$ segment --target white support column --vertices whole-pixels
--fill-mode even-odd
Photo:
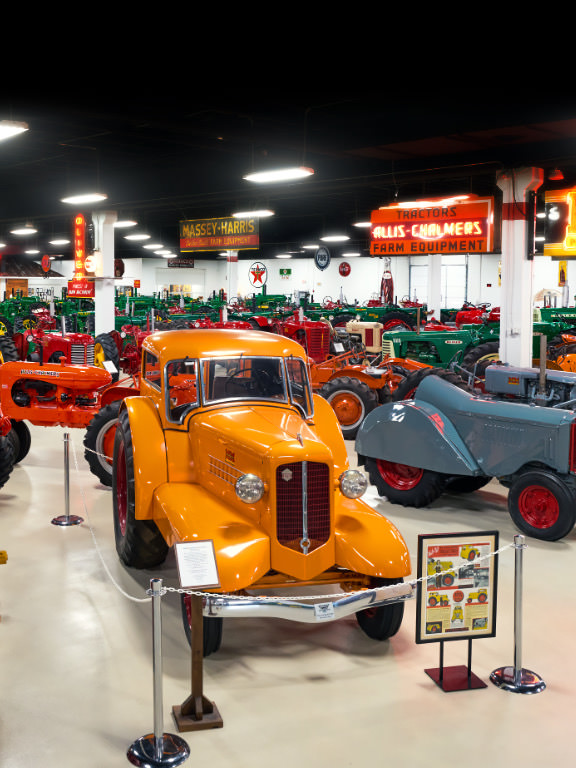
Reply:
[[[535,222],[526,220],[529,210],[528,201],[529,193],[539,187],[543,181],[543,170],[536,168],[523,168],[503,172],[496,181],[503,193],[502,212],[502,260],[500,338],[499,356],[502,361],[514,365],[532,367],[533,331],[533,261],[527,258],[529,227],[533,228]]]
[[[94,224],[95,249],[101,253],[101,266],[98,270],[99,278],[95,280],[95,336],[101,333],[106,333],[115,329],[115,292],[114,269],[115,254],[114,239],[114,224],[117,219],[117,213],[109,211],[95,213],[91,216]]]
[[[228,302],[233,297],[238,295],[238,251],[229,251],[227,253],[227,283],[226,288],[227,298]]]
[[[422,320],[426,320],[433,317],[440,323],[441,299],[441,281],[442,253],[429,254],[428,267],[428,292],[427,307],[428,317]]]

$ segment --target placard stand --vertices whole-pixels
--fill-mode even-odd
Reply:
[[[467,665],[463,665],[448,667],[444,667],[444,641],[439,641],[439,667],[435,668],[425,669],[426,674],[445,692],[449,692],[485,688],[488,686],[471,671],[472,645],[472,637],[468,641],[468,661]]]
[[[69,433],[64,433],[64,482],[65,504],[65,514],[53,518],[51,522],[53,525],[64,526],[68,526],[81,524],[84,521],[82,517],[75,515],[70,515],[70,498],[69,465]]]
[[[198,595],[191,595],[190,625],[191,643],[191,695],[180,705],[173,706],[172,712],[179,731],[190,731],[223,727],[223,721],[215,704],[206,698],[203,694],[203,626],[202,597]]]

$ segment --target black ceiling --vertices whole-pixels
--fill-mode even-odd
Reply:
[[[500,170],[518,166],[561,167],[569,184],[576,181],[576,109],[556,101],[523,104],[506,100],[476,109],[454,101],[450,107],[431,99],[381,99],[371,95],[309,94],[216,101],[155,99],[108,103],[94,98],[73,101],[32,97],[0,102],[0,119],[23,120],[29,124],[29,132],[0,144],[0,239],[8,243],[7,252],[16,253],[25,246],[7,234],[12,225],[33,222],[39,229],[38,248],[48,253],[47,236],[71,233],[72,210],[59,199],[92,184],[109,195],[104,207],[137,219],[149,234],[177,252],[179,220],[227,216],[239,208],[271,207],[277,215],[261,222],[259,258],[281,250],[294,249],[337,225],[354,238],[345,247],[367,249],[366,232],[352,228],[353,221],[369,219],[370,210],[393,201],[461,192],[496,195],[495,178]],[[242,179],[244,173],[267,165],[300,163],[315,168],[315,175],[305,180],[287,185],[258,187]],[[128,245],[119,234],[116,240],[117,255],[126,258],[147,255],[140,245]],[[255,251],[242,254],[253,259]]]

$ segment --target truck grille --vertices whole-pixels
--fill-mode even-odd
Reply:
[[[382,339],[382,352],[383,356],[395,357],[394,345],[392,341],[388,339]]]
[[[90,345],[72,344],[70,352],[70,364],[87,365],[94,365],[94,344]]]
[[[276,473],[277,505],[277,536],[279,543],[292,549],[302,550],[301,543],[305,537],[304,502],[306,496],[308,552],[326,543],[330,536],[330,491],[328,466],[320,463],[305,462],[306,488],[303,487],[303,463],[298,462],[278,466]]]

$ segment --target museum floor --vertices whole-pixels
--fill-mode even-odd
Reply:
[[[271,619],[225,620],[222,649],[204,664],[204,694],[215,703],[223,719],[223,728],[179,734],[190,746],[190,758],[183,764],[219,768],[344,768],[361,765],[398,766],[462,765],[467,766],[554,766],[565,762],[573,750],[572,729],[576,674],[571,664],[576,633],[575,597],[576,531],[561,542],[546,543],[528,539],[524,557],[522,665],[542,676],[547,690],[531,696],[503,691],[488,681],[492,670],[513,663],[514,528],[507,514],[505,491],[496,482],[468,497],[446,496],[427,509],[404,509],[380,500],[372,486],[366,499],[398,526],[410,548],[415,578],[418,534],[500,530],[497,636],[473,641],[472,671],[488,684],[484,689],[445,693],[434,684],[424,670],[438,665],[438,644],[415,644],[415,600],[408,601],[402,628],[392,640],[381,643],[368,639],[352,619],[320,625],[306,625]],[[131,572],[119,566],[113,544],[111,493],[89,472],[83,456],[81,430],[70,430],[70,512],[85,519],[79,526],[58,527],[50,520],[64,513],[63,459],[64,429],[32,427],[32,450],[0,491],[0,550],[7,550],[8,562],[0,567],[0,764],[1,768],[115,768],[129,764],[125,752],[133,741],[153,730],[151,603],[145,596],[152,577],[161,576],[164,584],[177,586],[176,567],[170,558],[161,572]],[[170,592],[162,599],[163,637],[163,703],[165,732],[178,734],[171,712],[190,695],[190,652],[182,627],[178,595]],[[445,643],[445,665],[466,664],[467,642]]]

